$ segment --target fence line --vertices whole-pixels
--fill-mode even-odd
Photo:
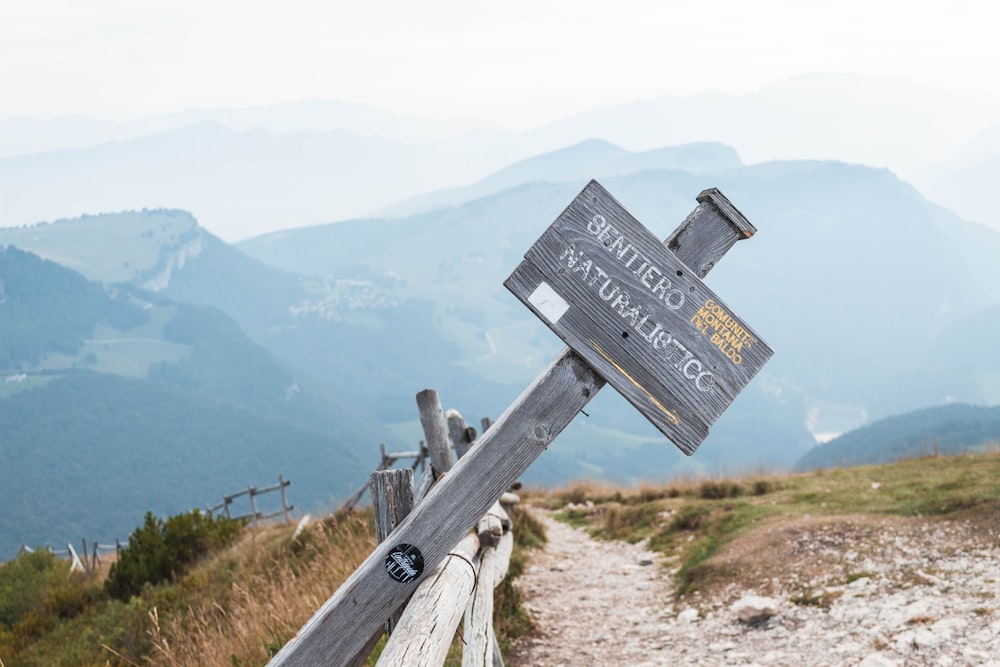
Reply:
[[[415,473],[418,467],[424,472],[429,469],[427,465],[428,451],[424,441],[420,441],[417,451],[407,451],[388,453],[384,443],[380,444],[381,457],[380,462],[373,472],[387,470],[400,461],[406,459],[414,459],[409,469]],[[343,503],[337,511],[351,511],[370,489],[370,477],[358,490]]]
[[[422,475],[415,486],[415,497],[418,502],[427,494],[433,484],[451,465],[451,448],[458,458],[464,455],[478,437],[478,432],[474,427],[467,425],[459,412],[452,409],[443,413],[447,424],[440,428],[432,422],[431,429],[439,429],[432,435],[424,431],[428,441],[420,440],[417,451],[407,451],[388,453],[384,443],[380,445],[381,457],[380,462],[373,472],[388,470],[399,461],[406,459],[414,459],[408,468],[415,473],[419,467]],[[434,390],[426,390],[417,395],[418,408],[422,411],[421,420],[423,426],[424,410],[441,411],[440,403]],[[338,508],[338,512],[352,510],[371,489],[371,477]],[[447,443],[432,454],[427,442],[441,442]],[[491,420],[487,417],[481,421],[484,431],[490,426]],[[423,401],[438,400],[437,404],[422,405]]]
[[[66,549],[56,549],[47,544],[45,550],[57,557],[71,559],[70,571],[89,572],[102,565],[101,555],[114,551],[116,560],[122,547],[120,540],[116,539],[114,545],[106,544],[101,544],[94,539],[88,556],[87,538],[81,538],[82,550],[78,553],[70,543],[66,543]],[[22,553],[34,553],[35,549],[23,543],[18,551],[18,556]]]
[[[443,664],[460,622],[464,618],[462,667],[504,667],[492,623],[494,590],[506,577],[513,545],[511,522],[506,509],[520,501],[516,493],[506,492],[415,589],[411,599],[388,613],[383,626],[359,643],[355,654],[343,664],[362,664],[384,633],[389,635],[377,664],[435,667]],[[388,469],[394,461],[382,445],[382,461],[365,485],[343,507],[350,508],[370,489],[378,540],[383,543],[430,491],[435,482],[448,474],[453,464],[452,451],[458,459],[474,448],[478,434],[455,409],[443,412],[436,392],[427,389],[416,396],[426,439],[413,466],[401,469]],[[322,635],[301,632],[272,659],[270,666],[325,664],[331,659],[331,642],[337,642],[340,633],[335,626]],[[402,584],[422,574],[422,556],[406,543],[394,547],[386,558],[386,572]],[[423,467],[419,485],[414,489],[414,474],[418,467]],[[489,419],[482,419],[484,430],[491,425]]]
[[[294,509],[294,505],[289,505],[287,499],[286,488],[291,482],[285,479],[283,475],[279,475],[279,483],[262,488],[250,485],[245,489],[223,496],[222,502],[212,506],[205,504],[205,511],[211,519],[217,511],[222,510],[227,518],[242,519],[252,519],[254,527],[258,526],[259,521],[268,519],[283,515],[286,523],[292,524],[290,512]],[[256,505],[256,497],[280,489],[281,499],[281,509],[268,513],[259,512]],[[251,506],[251,513],[233,517],[230,508],[234,500],[248,494]]]
[[[222,502],[213,506],[205,505],[205,510],[210,519],[218,510],[224,510],[227,518],[244,519],[252,519],[256,528],[260,521],[283,515],[287,523],[292,523],[290,513],[295,507],[287,502],[286,488],[291,482],[280,475],[278,483],[262,488],[257,488],[252,485],[236,493],[225,495]],[[116,560],[122,548],[122,541],[116,538],[113,545],[93,540],[89,551],[86,538],[81,538],[82,550],[78,552],[71,544],[67,543],[65,549],[55,549],[49,545],[44,546],[47,551],[60,558],[67,558],[71,560],[71,570],[86,572],[92,571],[102,564],[101,555],[114,551]],[[256,496],[280,490],[281,499],[281,509],[267,513],[259,512],[256,506]],[[249,494],[251,506],[251,513],[235,517],[231,516],[230,506],[235,499]],[[22,544],[18,551],[18,556],[22,553],[32,553],[36,550],[26,544]],[[383,445],[383,459],[386,457]]]
[[[508,507],[520,501],[514,493],[506,493],[478,522],[474,530],[461,540],[416,590],[403,609],[395,612],[383,628],[389,635],[376,666],[411,665],[418,667],[435,667],[444,663],[457,628],[464,617],[463,644],[463,667],[504,667],[492,622],[494,590],[506,577],[513,545],[511,521],[501,501],[505,501]],[[430,454],[432,483],[449,472],[453,464],[452,449],[459,459],[471,449],[477,436],[475,429],[467,426],[457,410],[442,411],[436,391],[425,390],[417,398]],[[406,499],[414,496],[412,473],[397,471],[375,471],[370,480],[379,543],[384,540],[409,511],[405,503],[394,502],[399,498]],[[383,633],[376,633],[353,662],[363,661]],[[482,424],[488,428],[488,418]]]

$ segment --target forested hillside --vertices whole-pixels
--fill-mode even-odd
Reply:
[[[38,388],[23,391],[0,402],[0,463],[4,482],[0,494],[0,558],[12,558],[20,545],[78,543],[81,536],[109,543],[125,538],[148,509],[160,516],[220,502],[222,496],[253,484],[259,486],[275,483],[281,473],[293,483],[288,489],[289,501],[304,509],[333,506],[335,497],[345,498],[373,467],[358,443],[345,434],[311,431],[171,385],[74,370]]]
[[[0,557],[10,557],[18,546],[76,541],[82,536],[107,542],[122,537],[147,509],[160,514],[218,502],[221,495],[246,486],[271,484],[281,474],[293,481],[292,501],[306,509],[325,506],[353,491],[373,464],[361,462],[365,447],[377,448],[379,426],[350,400],[333,401],[310,380],[245,336],[237,323],[218,309],[175,302],[136,286],[119,284],[104,286],[60,265],[10,246],[0,249],[0,472],[0,501],[6,509],[0,517]]]
[[[1000,406],[991,407],[955,404],[925,409],[883,419],[845,434],[811,450],[796,464],[796,469],[807,470],[884,463],[910,458],[933,455],[952,455],[964,452],[1000,449]]]
[[[16,248],[0,246],[0,372],[18,371],[26,365],[37,364],[45,353],[55,352],[72,356],[77,354],[98,323],[103,321],[123,329],[138,326],[147,319],[147,314],[124,293],[119,292],[111,297],[99,283],[88,281],[78,273],[53,262],[41,260],[34,255]]]

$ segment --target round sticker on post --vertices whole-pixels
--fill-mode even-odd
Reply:
[[[407,583],[419,577],[424,568],[424,560],[420,551],[414,546],[403,543],[393,548],[385,558],[385,568],[391,578],[402,583]]]

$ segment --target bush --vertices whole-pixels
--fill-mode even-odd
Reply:
[[[112,565],[105,586],[107,594],[126,602],[134,595],[138,595],[146,583],[155,584],[175,579],[199,558],[231,542],[238,534],[243,524],[239,521],[221,517],[213,519],[195,510],[189,513],[173,516],[164,521],[147,512],[143,526],[135,530],[130,537],[128,547],[122,551],[117,562]]]
[[[0,657],[10,659],[52,631],[61,621],[74,618],[83,612],[90,602],[102,596],[101,590],[91,583],[92,577],[70,571],[68,562],[57,558],[49,551],[39,550],[32,553],[22,553],[14,560],[0,564]],[[7,664],[34,664],[29,662],[11,662]]]
[[[68,564],[58,559],[47,551],[40,550],[32,553],[22,553],[14,560],[0,564],[0,627],[12,628],[21,621],[29,612],[41,612],[45,605],[46,598],[51,590],[63,583],[69,576]]]
[[[707,481],[701,484],[699,491],[699,496],[703,499],[715,500],[716,499],[734,498],[744,495],[744,488],[738,483],[730,481]]]

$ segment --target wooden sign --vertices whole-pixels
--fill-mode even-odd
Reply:
[[[524,260],[503,284],[527,306],[685,453],[691,455],[707,436],[709,427],[773,354],[772,349],[687,267],[600,185],[592,180],[529,250]]]
[[[459,542],[496,501],[602,388],[607,380],[582,355],[586,347],[596,351],[588,340],[578,351],[568,346],[550,363],[411,512],[269,663],[269,667],[306,667],[360,664],[367,655],[372,637]],[[620,301],[610,316],[592,307],[596,314],[616,325],[594,340],[611,358],[598,365],[611,376],[622,375],[615,363],[637,381],[625,383],[656,407],[653,398],[682,419],[693,409],[667,405],[668,391],[655,386],[657,371],[678,372],[698,390],[699,372],[710,369],[714,387],[727,392],[726,383],[739,372],[717,373],[718,359],[691,343],[698,336],[682,328],[670,329],[656,308],[642,311],[651,317],[637,329],[642,316],[637,315],[633,324],[630,308]],[[663,276],[669,278],[672,286],[660,285],[664,298],[673,288],[689,290],[684,299],[716,298],[702,286],[684,281],[685,264],[703,278],[737,241],[750,237],[754,229],[717,190],[707,190],[698,196],[699,205],[665,243],[681,264],[664,262],[645,241],[634,249],[650,262],[640,271],[642,260],[613,274],[623,281],[631,269],[644,289],[654,290]],[[612,238],[610,230],[589,252],[598,254],[580,257],[585,247],[573,246],[577,263],[566,265],[569,256],[559,259],[565,249],[540,254],[537,261],[528,261],[521,290],[532,309],[559,324],[576,319],[579,307],[570,280],[557,281],[551,274],[567,274],[592,291],[593,272],[584,280],[579,276],[588,260],[608,275],[609,260],[628,263],[628,255],[609,250],[620,235],[624,244],[640,239],[633,229]],[[731,313],[720,300],[698,308],[692,316],[702,313],[696,322],[682,322],[711,343],[716,333],[743,354],[736,366],[764,363],[751,360],[750,351],[763,344],[749,328],[742,329],[754,342],[729,325]],[[669,361],[658,371],[633,368],[648,359],[626,360],[610,341],[628,332],[623,342],[638,337],[647,345],[666,344],[666,332],[691,351]],[[571,204],[569,222],[583,211],[577,230],[588,235],[586,222],[598,214],[616,230],[626,230],[621,218],[642,229],[596,182],[583,191],[591,200]],[[406,561],[416,578],[397,576],[395,553],[407,558],[421,552],[423,571],[417,572],[416,557]],[[641,293],[636,285],[622,282],[608,285],[604,293],[616,286]],[[617,296],[604,301],[598,288],[598,305],[609,309]],[[684,305],[666,310],[681,311],[680,320],[688,316]],[[536,293],[543,281],[553,290]],[[581,330],[600,334],[591,323]],[[664,336],[650,334],[658,324]],[[703,375],[699,384],[707,387],[708,375]],[[522,275],[519,268],[507,283]],[[697,354],[701,370],[691,362]],[[662,356],[668,347],[653,350]]]

